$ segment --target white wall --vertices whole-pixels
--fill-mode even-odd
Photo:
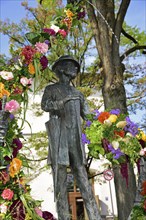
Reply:
[[[50,169],[47,169],[49,170],[42,173],[36,178],[32,181],[30,182],[31,190],[32,197],[39,200],[43,200],[42,205],[42,210],[51,212],[54,216],[58,217],[57,216],[54,200],[53,185],[52,175]],[[104,215],[117,215],[116,203],[115,194],[114,183],[112,179],[109,183],[109,181],[105,181],[103,175],[101,175],[96,178],[95,185],[95,194],[99,196],[99,200],[101,201],[101,214]],[[36,133],[40,131],[44,131],[45,129],[45,123],[49,118],[49,113],[44,112],[42,116],[40,117],[35,117],[32,111],[32,110],[29,109],[34,102],[40,103],[41,101],[42,94],[40,94],[35,96],[31,95],[29,97],[29,103],[28,110],[26,116],[26,120],[31,124],[32,128],[32,133]],[[95,160],[91,167],[96,173],[100,173],[101,172],[105,169],[103,165],[106,162],[102,158],[102,160]],[[26,122],[24,128],[23,133],[26,134],[30,134],[30,129]],[[95,98],[98,96],[96,95],[91,96]],[[47,163],[47,161],[46,161],[42,163]],[[98,98],[97,101],[98,103]]]

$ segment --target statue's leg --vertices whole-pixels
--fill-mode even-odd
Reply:
[[[88,180],[87,173],[85,168],[84,165],[82,165],[77,167],[76,168],[74,164],[74,167],[72,169],[77,182],[77,184],[80,190],[82,197],[83,198],[86,209],[89,219],[90,220],[101,220],[101,219],[97,205],[94,195],[92,191],[92,188]]]
[[[67,170],[65,165],[58,165],[57,175],[56,188],[56,193],[55,191],[56,197],[56,203],[58,216],[58,220],[70,220],[69,206],[68,202],[67,187]]]

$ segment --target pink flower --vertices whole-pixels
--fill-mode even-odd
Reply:
[[[10,189],[4,189],[1,195],[3,199],[11,200],[13,198],[14,192]]]
[[[35,209],[35,213],[36,212],[38,216],[42,217],[43,213],[37,206]]]
[[[14,78],[12,77],[14,77],[12,72],[2,71],[1,70],[0,75],[1,77],[6,80],[10,80]]]
[[[8,112],[13,113],[17,111],[18,109],[19,111],[20,106],[18,102],[15,100],[10,100],[12,101],[7,102],[5,106],[5,111],[10,111]]]
[[[139,154],[141,155],[139,156],[144,156],[146,153],[145,149],[141,149]]]
[[[26,77],[23,77],[20,79],[20,83],[24,86],[30,85],[29,86],[32,84],[32,78],[27,79],[29,78]]]
[[[63,29],[61,29],[57,32],[65,38],[67,36],[67,32]]]
[[[45,43],[41,43],[39,42],[35,44],[35,47],[37,51],[43,54],[47,53],[48,49],[48,45]]]

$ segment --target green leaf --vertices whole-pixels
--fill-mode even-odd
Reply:
[[[41,35],[39,34],[33,33],[35,32],[29,32],[31,33],[26,33],[25,35],[27,39],[30,43],[35,44],[37,41],[38,43]]]

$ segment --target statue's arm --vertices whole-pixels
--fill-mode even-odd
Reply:
[[[90,112],[90,111],[87,101],[83,95],[82,93],[81,96],[81,118],[82,116],[83,120],[87,120],[87,117],[86,116],[91,113]]]
[[[41,106],[42,110],[47,111],[45,112],[50,112],[55,110],[59,110],[64,108],[64,104],[63,100],[55,100],[55,91],[51,89],[53,88],[47,87],[46,87],[44,91],[44,93],[42,97]]]

